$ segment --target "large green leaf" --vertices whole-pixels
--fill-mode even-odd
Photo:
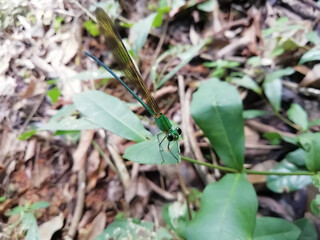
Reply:
[[[159,136],[160,143],[163,138],[164,138],[160,149],[159,144],[158,137],[154,136],[149,140],[138,143],[126,148],[125,153],[123,157],[129,160],[143,164],[176,164],[180,162],[179,145],[178,141],[172,141],[168,147],[168,142],[163,134]],[[161,147],[162,149],[164,151],[161,151]],[[170,152],[169,150],[170,147]]]
[[[138,142],[144,141],[152,136],[150,132],[145,129],[138,118],[123,102],[116,98],[112,96],[103,93],[99,91],[92,90],[77,94],[74,98],[74,103],[77,108],[89,121],[106,129],[122,137],[133,141]]]
[[[308,129],[308,118],[307,114],[304,110],[300,105],[292,103],[287,113],[288,114],[288,118],[296,124],[300,126],[304,132],[305,131]]]
[[[296,226],[292,223],[286,220],[278,218],[267,217],[257,218],[255,229],[254,232],[254,240],[297,240],[301,232],[297,226]]]
[[[298,175],[288,176],[268,175],[267,178],[267,185],[269,189],[277,193],[289,192],[297,190],[303,188],[303,187],[312,183],[312,179],[311,176]],[[303,171],[303,169],[299,169],[298,167],[291,163],[285,160],[283,160],[274,168],[269,171],[278,172],[289,172],[287,173],[294,172],[299,171],[299,172]]]
[[[191,105],[191,114],[196,123],[202,130],[219,156],[222,161],[226,166],[238,169],[242,169],[244,160],[244,130],[243,111],[241,99],[235,87],[225,82],[223,82],[217,79],[211,79],[201,83],[198,91],[193,94],[193,99]]]
[[[307,134],[300,135],[299,138],[299,142],[306,153],[306,165],[309,171],[319,171],[320,169],[320,163],[319,159],[320,153],[320,133],[305,133]]]
[[[295,225],[298,226],[301,231],[301,233],[298,239],[301,240],[317,240],[318,238],[317,232],[313,224],[306,218],[301,218],[303,219],[299,219],[294,222]]]
[[[257,196],[253,187],[246,179],[245,175],[239,174],[228,174],[218,182],[207,185],[203,193],[200,210],[188,225],[186,232],[187,239],[190,240],[197,239],[195,240],[219,239],[223,240],[246,239],[252,239],[256,218],[256,214],[258,206]]]

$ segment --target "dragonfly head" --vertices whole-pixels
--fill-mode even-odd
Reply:
[[[174,141],[178,141],[182,132],[180,128],[178,126],[177,128],[168,133],[167,138],[167,139],[169,142]]]

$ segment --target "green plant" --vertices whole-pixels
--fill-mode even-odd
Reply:
[[[18,206],[9,211],[6,215],[9,216],[17,215],[19,216],[19,220],[11,227],[16,228],[17,226],[20,232],[20,234],[24,235],[26,240],[35,240],[39,239],[39,235],[37,222],[36,217],[38,210],[43,209],[41,208],[46,208],[50,205],[49,204],[48,202],[41,201],[30,205],[31,204],[27,204],[24,206]]]

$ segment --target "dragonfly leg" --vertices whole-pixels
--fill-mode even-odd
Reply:
[[[167,147],[172,156],[176,159],[177,163],[179,163],[179,159],[174,155],[170,148],[170,143],[171,143],[169,140],[168,145]]]
[[[166,137],[166,135],[160,142],[159,136],[164,133],[162,132],[158,134],[157,133],[157,138],[159,143],[159,147],[160,151],[163,151],[162,144]]]
[[[165,136],[160,142],[159,136],[164,132],[160,132],[162,133],[157,134],[157,138],[159,143],[159,149],[161,156],[162,159],[161,164],[163,164],[165,160],[163,156],[163,151],[164,151],[162,147],[162,144],[164,140],[165,140],[167,136],[165,134]]]

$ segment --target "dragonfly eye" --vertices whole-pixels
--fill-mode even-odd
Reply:
[[[176,129],[179,135],[181,135],[182,132],[180,128],[178,126]]]
[[[169,142],[173,141],[173,137],[172,134],[168,134],[167,139]]]

